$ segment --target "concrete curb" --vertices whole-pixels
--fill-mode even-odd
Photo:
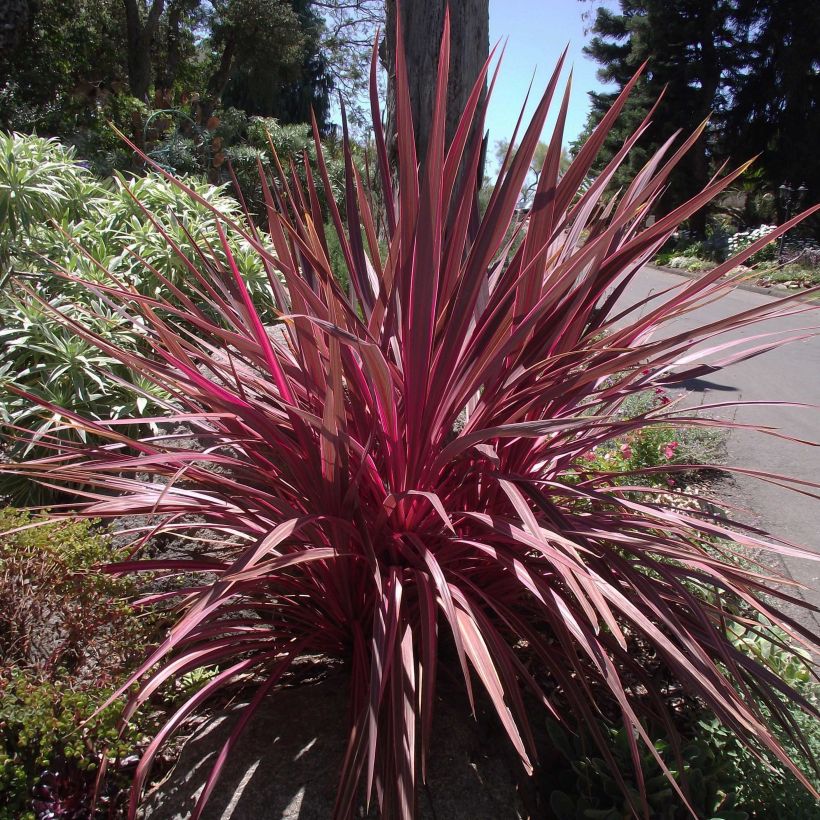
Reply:
[[[808,303],[817,304],[820,294],[816,293],[799,294],[801,289],[788,289],[774,285],[768,288],[744,282],[735,285],[735,288],[775,298],[798,295],[797,301],[802,301]],[[691,272],[652,264],[648,264],[643,267],[657,272],[671,274],[690,279],[696,279],[709,271]]]

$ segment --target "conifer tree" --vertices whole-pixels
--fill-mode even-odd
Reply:
[[[681,129],[686,136],[720,104],[721,75],[731,57],[731,3],[727,0],[619,0],[617,10],[601,5],[595,10],[591,41],[583,50],[599,64],[598,78],[617,87],[612,93],[591,93],[592,106],[585,134],[597,124],[621,89],[644,62],[648,62],[645,72],[599,157],[599,168],[619,149],[625,137],[633,132],[662,93],[663,97],[653,118],[654,125],[646,134],[616,183],[631,177],[674,130]],[[667,195],[667,207],[690,197],[709,180],[715,130],[710,127],[686,158]],[[704,226],[702,214],[693,228],[702,231]]]

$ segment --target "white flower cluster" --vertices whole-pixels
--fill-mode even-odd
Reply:
[[[777,226],[764,224],[755,229],[737,232],[729,236],[727,241],[730,255],[737,254],[754,242],[764,237],[774,231]]]

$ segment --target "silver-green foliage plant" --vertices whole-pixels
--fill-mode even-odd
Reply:
[[[101,182],[75,160],[73,151],[54,141],[32,136],[0,133],[0,273],[14,271],[22,285],[0,291],[0,420],[35,434],[24,448],[8,436],[3,449],[6,457],[32,456],[34,446],[42,456],[53,436],[68,437],[65,413],[44,411],[31,397],[99,420],[161,410],[164,397],[140,384],[140,378],[79,336],[50,320],[46,302],[95,333],[135,352],[145,344],[139,326],[107,302],[105,288],[125,286],[158,296],[185,282],[189,292],[196,292],[196,275],[227,263],[212,212],[157,174]],[[227,241],[234,259],[252,294],[269,304],[269,280],[263,264],[244,239],[228,229]],[[190,178],[187,183],[206,202],[243,224],[242,208],[225,188]],[[48,500],[27,482],[4,482],[0,493],[25,504]],[[100,284],[97,292],[68,283],[69,274]],[[180,251],[189,259],[187,265],[180,262]]]
[[[672,257],[668,263],[668,267],[672,268],[685,270],[693,272],[698,272],[713,268],[714,264],[694,256],[683,255]]]
[[[72,220],[83,216],[89,199],[99,193],[100,187],[94,177],[75,157],[73,150],[62,145],[56,140],[0,131],[0,277],[4,273],[14,252],[24,247],[32,235],[39,233],[44,223],[51,219]]]
[[[64,408],[92,419],[117,419],[136,412],[162,412],[167,396],[78,334],[53,321],[46,307],[24,290],[5,294],[0,301],[0,345],[4,353],[0,365],[0,419],[19,432],[30,431],[26,442],[16,441],[14,432],[5,441],[5,456],[11,458],[45,456],[56,439],[88,442],[87,430],[70,425],[68,414],[56,408]],[[49,303],[65,313],[80,325],[133,350],[139,349],[141,341],[139,327],[126,320],[102,300],[86,299],[87,304],[58,296]],[[0,484],[0,494],[19,504],[38,504],[52,501],[51,493],[28,482],[5,477]]]
[[[0,334],[5,355],[0,383],[13,384],[24,390],[30,390],[56,404],[68,398],[77,410],[84,409],[95,418],[118,418],[123,412],[122,403],[137,404],[130,396],[134,386],[129,385],[127,390],[112,377],[127,379],[130,373],[118,362],[80,336],[53,322],[48,312],[37,302],[23,296],[7,296],[0,307],[0,319],[3,324]],[[93,314],[90,306],[78,305],[64,299],[55,299],[51,304],[85,327],[93,326],[95,331],[104,337],[137,350],[140,334],[103,303],[95,304]],[[34,414],[34,409],[26,406],[25,400],[18,396],[16,401],[6,402],[0,409],[7,418],[11,407],[20,406],[19,412],[11,414],[17,422]],[[55,425],[55,420],[41,424],[40,430],[44,433]],[[138,402],[141,407],[147,406],[147,399]],[[38,407],[38,415],[42,417],[42,409]]]
[[[225,259],[212,213],[207,206],[180,195],[179,191],[158,173],[134,178],[117,177],[102,183],[75,157],[74,151],[55,140],[0,131],[0,263],[36,277],[49,293],[64,293],[64,283],[51,275],[61,267],[99,281],[103,268],[124,284],[159,293],[165,285],[164,277],[175,283],[190,272],[180,261],[169,239],[203,268],[214,263],[224,264]],[[185,180],[203,200],[241,224],[243,217],[239,203],[229,194],[226,185],[218,186],[194,178]],[[264,266],[250,252],[245,240],[229,231],[228,243],[253,291],[268,288]],[[206,253],[194,253],[194,248],[206,248]]]
[[[157,173],[137,178],[114,178],[110,189],[90,203],[86,217],[50,233],[44,255],[59,266],[102,283],[113,284],[112,276],[130,286],[158,295],[168,289],[168,281],[177,286],[192,277],[190,267],[181,261],[175,246],[184,253],[197,269],[204,271],[209,265],[226,263],[213,214],[201,204],[183,196],[174,186]],[[241,272],[254,295],[268,294],[268,280],[264,267],[243,238],[229,234],[228,241]],[[228,193],[225,186],[216,186],[190,178],[187,184],[214,207],[229,213],[234,220],[242,221],[241,206]]]

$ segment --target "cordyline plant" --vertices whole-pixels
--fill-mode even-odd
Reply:
[[[558,169],[568,97],[565,91],[531,211],[515,226],[516,205],[562,69],[562,57],[515,151],[508,153],[483,216],[475,211],[487,66],[479,77],[450,146],[443,139],[450,35],[445,25],[425,167],[417,167],[405,63],[399,35],[396,64],[398,175],[393,181],[377,100],[375,52],[371,68],[373,124],[383,215],[377,216],[346,139],[346,225],[328,191],[327,201],[352,285],[348,295],[333,277],[315,182],[281,170],[265,181],[269,240],[215,212],[221,223],[245,234],[267,268],[278,322],[265,327],[222,237],[228,264],[217,269],[212,252],[189,260],[190,288],[166,280],[167,297],[141,294],[118,283],[88,285],[138,319],[151,355],[127,352],[66,317],[58,318],[170,395],[169,416],[126,421],[187,427],[184,433],[126,438],[122,421],[95,421],[49,406],[89,434],[89,445],[55,443],[55,455],[8,468],[51,485],[80,486],[80,501],[57,514],[95,517],[154,516],[131,556],[110,568],[117,573],[182,574],[184,587],[146,595],[142,604],[176,601],[178,621],[120,691],[132,691],[123,714],[126,720],[168,680],[204,666],[219,668],[171,717],[146,749],[135,776],[130,807],[132,817],[159,747],[205,702],[227,684],[250,679],[256,690],[219,755],[193,812],[198,818],[244,726],[304,653],[343,659],[349,672],[349,743],[340,771],[335,818],[350,818],[362,800],[376,800],[383,817],[414,817],[418,782],[425,779],[440,666],[452,657],[471,705],[482,687],[526,771],[536,763],[531,701],[585,725],[613,765],[597,716],[608,701],[626,724],[637,770],[645,743],[688,806],[681,757],[662,762],[644,727],[651,718],[674,732],[673,714],[640,658],[652,656],[747,744],[768,752],[812,788],[778,742],[779,731],[806,747],[786,701],[816,715],[813,706],[759,662],[737,650],[725,632],[729,619],[759,630],[761,616],[801,643],[813,635],[777,609],[772,600],[797,601],[725,543],[786,554],[809,555],[717,513],[677,509],[660,490],[577,467],[580,456],[606,441],[651,425],[715,425],[719,422],[663,407],[631,419],[617,412],[627,396],[675,384],[776,347],[788,339],[765,333],[692,347],[768,317],[811,310],[793,296],[684,332],[666,325],[733,287],[732,269],[798,221],[797,217],[712,271],[675,286],[653,300],[630,304],[623,293],[678,225],[739,177],[746,166],[716,178],[691,200],[647,225],[646,214],[656,203],[678,161],[703,133],[704,124],[674,150],[672,137],[615,199],[603,199],[615,172],[650,123],[645,120],[591,185],[589,170],[636,80],[629,83],[560,179]],[[206,526],[224,540],[191,559],[140,559],[137,548],[157,533],[179,534]],[[320,184],[330,186],[316,133]],[[632,797],[637,814],[649,811]]]

